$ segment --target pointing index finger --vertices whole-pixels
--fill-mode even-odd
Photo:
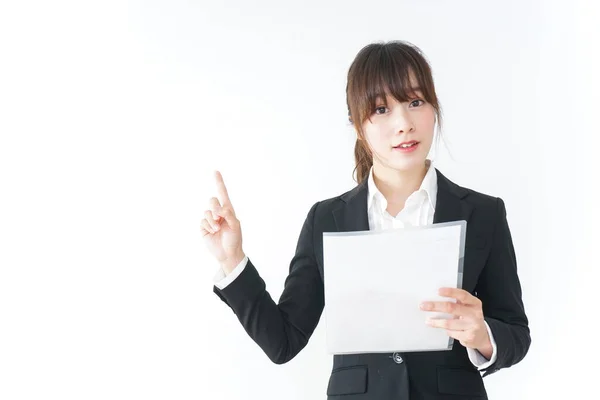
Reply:
[[[222,206],[231,206],[231,202],[222,176],[220,172],[219,171],[215,171],[215,176],[217,189],[217,193],[220,199]]]

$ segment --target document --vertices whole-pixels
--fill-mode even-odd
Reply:
[[[419,306],[422,301],[456,301],[437,294],[440,287],[462,288],[462,280],[466,226],[466,221],[454,221],[423,226],[376,231],[323,232],[326,340],[327,352],[331,354],[345,354],[383,352],[405,352],[451,350],[453,342],[444,329],[431,327],[425,324],[426,318],[453,318],[448,314],[421,310]]]

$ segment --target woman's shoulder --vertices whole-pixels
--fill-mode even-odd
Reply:
[[[499,198],[496,196],[489,193],[485,193],[474,189],[469,187],[461,187],[466,191],[467,195],[465,198],[468,201],[479,204],[486,205],[492,205],[496,204]]]
[[[477,190],[471,187],[460,185],[451,180],[445,176],[438,170],[438,190],[447,190],[468,202],[473,203],[473,205],[482,205],[493,206],[497,204],[500,199],[499,197],[491,193]]]
[[[494,215],[505,212],[505,204],[502,198],[494,194],[473,189],[472,187],[461,186],[454,184],[462,194],[461,195],[462,200],[466,202],[477,210]]]
[[[361,197],[361,195],[366,197],[366,187],[364,188],[359,184],[353,188],[342,193],[329,197],[313,200],[312,204],[308,213],[308,218],[313,219],[320,220],[327,216],[330,216],[333,211],[342,207],[354,198],[358,196],[355,200]]]
[[[354,199],[365,199],[368,193],[367,182],[365,179],[362,183],[359,183],[350,189],[336,195],[319,200],[316,204],[317,204],[319,209],[331,210],[338,207],[343,204],[347,203]]]

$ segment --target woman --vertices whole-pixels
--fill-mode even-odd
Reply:
[[[255,267],[243,251],[241,230],[221,175],[216,173],[218,192],[222,201],[213,198],[202,222],[202,232],[206,244],[221,266],[213,291],[231,307],[248,333],[273,362],[280,364],[289,361],[305,347],[319,320],[324,307],[323,262],[322,232],[386,229],[462,220],[468,223],[462,289],[440,288],[440,295],[458,301],[424,302],[420,309],[454,314],[454,319],[429,321],[433,329],[444,329],[454,340],[452,351],[335,355],[327,392],[328,399],[448,399],[487,398],[482,377],[517,363],[526,355],[531,341],[522,299],[513,246],[502,200],[457,185],[440,173],[427,158],[433,141],[436,123],[440,127],[441,114],[429,65],[419,49],[407,42],[371,43],[358,53],[348,72],[347,97],[349,116],[357,135],[355,154],[357,187],[339,196],[317,202],[311,207],[303,225],[279,303],[273,301]]]

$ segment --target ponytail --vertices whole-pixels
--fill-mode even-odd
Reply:
[[[369,151],[365,147],[365,140],[360,140],[357,138],[355,145],[354,155],[355,157],[355,168],[354,170],[356,177],[354,178],[357,183],[361,183],[364,179],[368,177],[369,171],[373,164],[372,156]]]

